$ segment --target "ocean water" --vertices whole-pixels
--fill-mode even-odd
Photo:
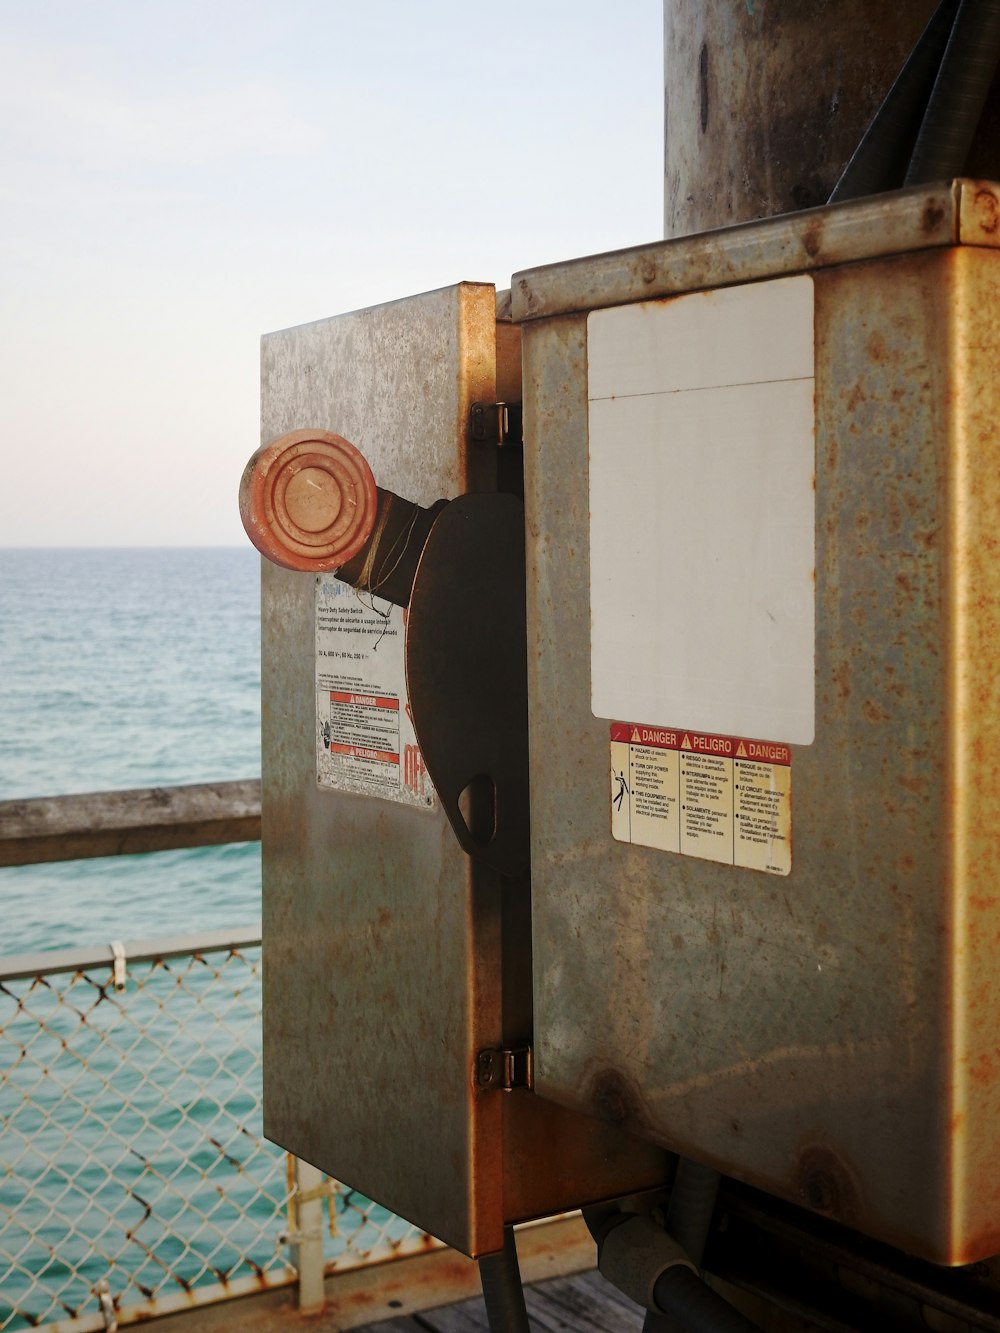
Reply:
[[[114,993],[103,970],[0,984],[0,1331],[11,1333],[60,1316],[98,1313],[95,1284],[107,1277],[113,1298],[124,1305],[281,1266],[286,1251],[277,1238],[284,1225],[285,1161],[280,1149],[263,1141],[260,1111],[260,958],[255,950],[129,965],[124,992]],[[246,778],[259,776],[259,556],[250,549],[0,551],[0,799]],[[257,925],[260,912],[260,847],[254,843],[0,870],[0,955]],[[337,1237],[326,1241],[327,1256],[407,1236],[409,1225],[350,1190],[336,1194]]]
[[[259,776],[259,557],[251,547],[235,549],[0,550],[0,799],[248,778]],[[260,871],[259,843],[0,870],[0,955],[253,924],[259,919]]]
[[[252,950],[129,965],[124,992],[114,993],[103,970],[0,984],[0,1331],[11,1333],[60,1316],[97,1314],[96,1284],[105,1278],[122,1306],[283,1266],[285,1155],[263,1139],[260,1110],[260,951]],[[250,549],[0,551],[0,799],[247,778],[259,775],[259,557]],[[256,925],[260,912],[260,847],[254,843],[0,870],[0,955]],[[337,1217],[337,1237],[326,1241],[327,1257],[405,1238],[409,1225],[353,1191],[341,1188],[331,1202]]]
[[[172,1290],[178,1277],[195,1284],[245,1270],[247,1256],[263,1266],[274,1262],[275,1201],[283,1195],[283,1161],[277,1149],[259,1143],[259,965],[253,952],[248,960],[132,964],[123,994],[102,989],[106,973],[6,983],[0,999],[4,1027],[0,1095],[0,1329],[15,1329],[65,1313],[95,1313],[94,1283],[109,1274],[113,1295],[133,1304],[145,1290]],[[0,799],[246,778],[259,775],[259,558],[249,549],[0,551]],[[260,911],[260,848],[251,844],[0,869],[0,955],[254,925]]]

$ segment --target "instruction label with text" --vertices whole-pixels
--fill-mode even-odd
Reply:
[[[785,875],[791,871],[791,750],[785,744],[614,721],[610,735],[611,766],[610,787],[612,836],[617,840],[750,869]]]
[[[316,770],[319,787],[389,799],[427,809],[435,808],[436,798],[414,732],[405,685],[405,613],[401,608],[356,590],[327,573],[316,577]]]

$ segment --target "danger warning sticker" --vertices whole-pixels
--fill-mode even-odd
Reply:
[[[614,721],[610,730],[611,770],[610,776],[611,830],[616,840],[784,876],[791,870],[791,749],[786,744]]]
[[[437,799],[415,737],[406,690],[404,656],[404,612],[391,604],[361,596],[329,573],[316,578],[316,771],[319,787],[396,801],[422,809],[435,809]]]

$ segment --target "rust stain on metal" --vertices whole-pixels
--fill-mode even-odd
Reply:
[[[517,273],[512,282],[512,313],[517,322],[583,312],[647,297],[667,296],[818,269],[829,265],[874,260],[955,245],[964,226],[981,246],[998,244],[1000,233],[990,234],[961,213],[974,211],[968,196],[969,181],[932,188],[923,187],[842,205],[835,210],[793,212],[742,226],[736,232],[710,231]]]
[[[794,1174],[800,1200],[812,1210],[848,1225],[854,1224],[862,1215],[860,1188],[856,1176],[839,1153],[825,1145],[814,1144],[803,1149],[797,1161]]]
[[[981,188],[976,191],[974,197],[977,227],[984,233],[991,236],[995,234],[1000,226],[1000,202],[994,189]]]
[[[1000,823],[1000,687],[994,667],[995,647],[1000,631],[996,537],[1000,516],[995,375],[982,349],[996,347],[1000,338],[1000,277],[987,249],[958,250],[951,268],[956,363],[965,373],[954,382],[953,407],[957,422],[949,480],[947,617],[956,646],[948,699],[954,733],[949,760],[952,799],[948,824],[951,880],[954,897],[954,979],[951,998],[956,1012],[954,1110],[966,1113],[960,1129],[953,1136],[953,1150],[963,1175],[952,1187],[956,1213],[965,1230],[960,1242],[974,1258],[973,1245],[996,1240],[1000,1215],[1000,1183],[993,1163],[1000,1102],[1000,1047],[996,1037],[1000,998],[1000,977],[996,964],[1000,924],[1000,900],[994,891],[1000,871],[997,828]]]
[[[648,1121],[641,1096],[634,1082],[616,1068],[605,1068],[594,1074],[585,1095],[590,1111],[600,1119],[636,1130]]]
[[[807,255],[811,258],[815,258],[822,252],[824,225],[822,218],[811,220],[803,233],[801,243]]]
[[[945,218],[945,211],[940,202],[932,199],[927,202],[921,214],[921,225],[926,232],[936,232]]]
[[[239,1160],[226,1150],[223,1144],[213,1137],[209,1136],[208,1140],[227,1164],[242,1173],[244,1169],[243,1165]]]

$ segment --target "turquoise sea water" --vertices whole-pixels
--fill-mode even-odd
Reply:
[[[259,558],[249,545],[246,549],[0,550],[0,799],[246,778],[259,776]],[[0,955],[251,924],[259,918],[259,844],[242,845],[0,870]]]
[[[281,1268],[286,1249],[277,1239],[285,1224],[285,1161],[280,1149],[263,1141],[260,1114],[260,949],[129,965],[125,990],[114,992],[104,968],[0,984],[0,1329],[7,1333],[67,1315],[97,1315],[96,1283],[105,1278],[122,1306]],[[259,774],[259,557],[251,548],[202,550],[0,551],[0,799],[255,777]],[[256,925],[260,907],[260,848],[252,844],[0,870],[0,955]],[[337,1237],[326,1241],[327,1257],[406,1235],[408,1225],[349,1190],[336,1194]]]
[[[0,985],[0,1333],[12,1333],[55,1318],[98,1314],[96,1283],[106,1279],[116,1304],[169,1299],[197,1287],[283,1271],[286,1179],[284,1154],[263,1139],[260,1111],[260,949],[130,964],[124,991],[114,992],[105,967]],[[250,549],[0,551],[0,799],[255,777],[259,774],[259,557]],[[0,870],[0,955],[253,926],[260,920],[260,847],[250,844]],[[337,1237],[326,1241],[326,1257],[406,1236],[408,1225],[346,1188],[336,1194]]]
[[[96,1312],[94,1284],[107,1275],[114,1296],[131,1305],[147,1291],[168,1296],[186,1282],[200,1285],[281,1261],[275,1238],[283,1216],[284,1164],[279,1150],[259,1142],[259,949],[226,962],[226,954],[131,966],[121,995],[107,986],[107,971],[0,985],[4,1041],[0,1057],[0,1329],[11,1330],[68,1314]],[[259,560],[250,550],[0,551],[0,799],[254,777],[259,774]],[[259,921],[260,851],[257,843],[0,870],[0,955],[249,926]]]

